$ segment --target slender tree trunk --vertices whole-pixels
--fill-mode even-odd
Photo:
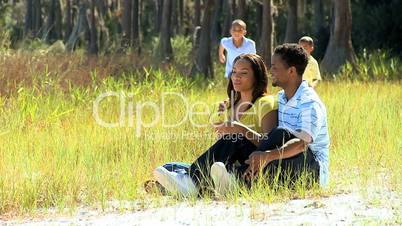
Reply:
[[[179,17],[178,15],[179,22],[178,27],[179,25],[178,33],[183,34],[184,32],[184,0],[179,0],[179,11],[178,9]]]
[[[171,40],[171,31],[172,1],[174,0],[164,0],[163,7],[163,18],[161,27],[161,31],[159,37],[159,55],[158,55],[161,59],[163,61],[168,61],[172,60],[173,56],[173,52],[171,43],[170,38]]]
[[[305,15],[307,11],[307,0],[298,0],[297,7],[297,22],[298,34],[306,34],[306,24]]]
[[[66,0],[66,26],[65,41],[67,40],[72,31],[73,26],[73,22],[71,0]]]
[[[314,0],[313,3],[314,13],[315,11],[314,18],[314,33],[317,35],[322,27],[323,27],[324,20],[323,15],[323,0]]]
[[[58,39],[62,39],[63,37],[62,30],[63,26],[62,21],[62,11],[61,4],[60,0],[56,0],[55,4],[56,10],[55,17],[56,15],[55,22],[55,28],[54,26],[55,32],[55,38]]]
[[[172,3],[172,11],[171,18],[172,16],[171,25],[171,35],[173,36],[177,34],[178,32],[178,22],[179,24],[178,17],[178,12],[177,7],[178,9],[177,0],[173,0]]]
[[[352,24],[352,20],[351,7],[350,0],[333,0],[332,2],[334,9],[334,18],[330,33],[330,38],[324,58],[321,64],[321,68],[324,73],[337,73],[340,69],[346,62],[350,62],[355,66],[356,57],[352,43],[351,36]]]
[[[122,22],[123,32],[122,43],[122,47],[125,48],[129,47],[131,42],[131,35],[132,23],[131,25],[132,19],[132,0],[124,0],[123,3],[123,15]]]
[[[154,0],[155,4],[155,10],[156,14],[155,21],[155,32],[158,33],[160,32],[160,26],[162,22],[163,5],[163,0]]]
[[[219,41],[221,34],[221,29],[220,20],[222,13],[222,8],[223,0],[216,0],[216,5],[213,17],[213,23],[212,36],[212,40],[214,44],[219,43]]]
[[[223,25],[222,32],[222,36],[226,36],[225,37],[230,35],[230,31],[232,20],[232,10],[230,2],[230,0],[223,0],[223,4],[222,8],[224,20]]]
[[[246,0],[239,0],[238,3],[238,5],[236,9],[236,19],[239,19],[246,20],[246,15],[247,7]]]
[[[48,42],[52,42],[56,40],[61,38],[62,21],[61,20],[61,9],[60,0],[52,0],[50,6],[49,10],[49,14],[47,20],[46,30],[44,34],[44,39],[48,41]]]
[[[105,18],[110,21],[111,20],[110,13],[107,2],[103,0],[96,0],[96,6],[98,13],[97,21],[98,31],[98,49],[103,49],[107,48],[110,40],[109,39],[109,29],[106,27],[105,22]]]
[[[100,15],[105,16],[107,13],[107,9],[106,4],[108,4],[108,1],[102,0],[96,0],[96,7],[99,14]]]
[[[29,37],[29,36],[33,36],[32,29],[33,31],[33,0],[27,0],[26,3],[26,12],[25,17],[24,32],[24,36]]]
[[[297,18],[297,0],[287,0],[287,23],[286,28],[285,43],[293,43],[298,41],[298,37]]]
[[[206,77],[213,77],[213,67],[211,55],[211,38],[212,24],[213,20],[212,19],[215,6],[215,0],[206,0],[205,6],[202,27],[200,40],[200,44],[192,70],[192,74],[194,75],[198,73],[202,74]]]
[[[41,1],[39,0],[27,0],[26,3],[26,12],[24,30],[25,36],[30,37],[40,37],[40,33],[42,25],[41,3]]]
[[[42,19],[41,0],[34,0],[33,9],[33,16],[34,24],[33,31],[35,32],[34,36],[36,37],[40,37],[40,32],[42,27],[43,21]]]
[[[236,0],[231,0],[232,13],[233,17],[232,20],[235,19],[235,16],[236,18],[238,13],[237,12],[237,7]]]
[[[261,46],[262,42],[264,41],[265,37],[262,37],[263,15],[263,8],[264,2],[255,2],[254,4],[256,8],[256,33],[257,37],[258,37],[256,41],[257,41],[257,46]]]
[[[263,3],[263,13],[261,38],[260,39],[261,41],[260,54],[263,58],[267,66],[270,65],[271,61],[272,50],[273,42],[273,26],[274,28],[272,10],[273,6],[272,4],[272,0],[264,0]]]
[[[132,45],[137,53],[140,53],[141,49],[140,44],[140,30],[139,32],[140,26],[139,7],[139,0],[133,0],[132,5]]]
[[[54,33],[52,29],[53,29],[55,22],[54,24],[55,18],[55,0],[51,0],[50,7],[48,10],[48,15],[46,23],[46,28],[43,34],[42,40],[43,39],[49,42],[53,40],[54,40]]]
[[[195,11],[194,18],[194,27],[200,26],[201,24],[201,0],[195,0],[194,3],[194,13]]]
[[[72,0],[72,33],[73,31],[73,30],[78,20],[79,14],[80,5],[78,1],[79,0]]]
[[[70,51],[73,51],[77,43],[77,42],[80,38],[85,40],[89,39],[88,35],[89,31],[89,25],[87,15],[87,5],[83,3],[80,3],[77,21],[74,26],[74,27],[66,44],[66,49]]]
[[[91,3],[90,18],[91,16],[90,22],[90,36],[89,49],[89,53],[92,54],[98,54],[98,38],[96,22],[95,11],[95,4],[96,6],[95,0],[92,0]]]

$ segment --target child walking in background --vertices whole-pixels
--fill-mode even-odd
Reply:
[[[231,74],[234,59],[241,54],[256,53],[256,49],[254,41],[245,37],[246,33],[247,33],[246,28],[246,24],[243,20],[237,19],[232,22],[230,33],[231,37],[222,38],[220,43],[219,50],[219,60],[222,64],[226,62],[225,73],[225,78],[229,78]],[[225,50],[226,52],[226,57],[225,54]]]
[[[311,54],[313,52],[314,48],[314,43],[312,38],[308,36],[305,36],[299,39],[299,45],[303,47],[306,51],[308,55],[308,64],[303,75],[303,80],[307,81],[310,87],[315,88],[321,79],[318,62],[315,59]]]

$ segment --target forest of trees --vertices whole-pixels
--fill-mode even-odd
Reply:
[[[89,54],[104,54],[129,51],[136,54],[141,55],[152,40],[158,37],[158,45],[154,54],[159,60],[168,62],[175,58],[170,40],[176,36],[191,37],[193,45],[193,63],[192,72],[212,76],[212,64],[220,38],[229,35],[231,21],[238,18],[244,20],[247,24],[248,36],[256,41],[258,52],[269,63],[272,50],[275,46],[284,42],[296,42],[303,35],[313,36],[316,44],[315,57],[321,60],[321,67],[324,72],[335,73],[347,61],[353,63],[360,52],[365,51],[385,50],[398,57],[402,57],[402,1],[397,0],[228,0],[0,0],[0,45],[4,45],[4,39],[9,38],[9,47],[17,49],[30,40],[38,40],[51,44],[61,39],[67,51],[73,51],[78,48],[86,49]]]

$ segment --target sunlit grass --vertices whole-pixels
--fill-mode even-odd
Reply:
[[[144,101],[153,101],[160,105],[163,91],[174,91],[182,94],[192,103],[199,101],[205,102],[212,106],[225,97],[225,85],[223,80],[215,80],[216,83],[185,79],[175,79],[175,72],[163,73],[156,71],[152,73],[153,79],[137,82],[133,79],[119,80],[108,79],[96,88],[74,88],[71,92],[65,93],[52,86],[45,94],[39,89],[22,88],[13,96],[0,99],[1,110],[0,149],[0,213],[14,211],[23,213],[44,207],[73,207],[80,204],[89,205],[114,199],[131,200],[144,198],[142,187],[144,181],[151,178],[152,169],[168,161],[180,161],[191,162],[214,142],[213,131],[208,126],[199,128],[193,126],[188,121],[176,128],[163,128],[161,120],[152,128],[141,128],[140,136],[135,124],[131,127],[126,124],[120,128],[103,128],[96,123],[92,115],[93,102],[98,94],[108,91],[115,91],[134,94],[130,101],[134,104]],[[399,83],[323,82],[318,88],[318,92],[327,107],[331,141],[330,158],[330,191],[334,192],[344,189],[356,188],[365,189],[374,185],[400,192],[401,156],[402,113],[401,108],[402,91]],[[308,191],[302,186],[293,190],[267,188],[261,183],[250,191],[240,187],[236,193],[228,195],[227,199],[236,200],[242,197],[250,200],[271,201],[329,193],[315,189]],[[170,122],[179,120],[185,111],[183,104],[167,97],[165,117]],[[106,119],[117,120],[119,115],[119,102],[109,99],[102,103],[101,113]],[[142,120],[150,123],[155,117],[151,109],[143,108]],[[189,133],[187,137],[171,139],[165,139],[157,136],[162,134],[171,135],[174,134]],[[208,120],[208,115],[197,117],[199,122]],[[192,133],[201,136],[191,137]]]
[[[162,93],[167,92],[181,93],[189,105],[200,101],[216,111],[217,103],[226,97],[226,82],[223,78],[223,67],[217,67],[217,79],[207,81],[201,77],[192,79],[174,69],[173,64],[159,71],[151,67],[141,68],[138,58],[111,58],[87,59],[80,56],[43,56],[17,55],[1,55],[0,62],[0,214],[11,212],[18,214],[33,212],[39,208],[73,208],[79,205],[100,205],[104,208],[109,200],[148,200],[149,195],[144,194],[142,187],[145,180],[152,178],[152,170],[163,163],[173,161],[191,162],[215,142],[214,131],[207,125],[209,114],[192,116],[192,121],[205,125],[197,128],[188,120],[178,127],[164,128],[161,119],[149,129],[137,125],[138,119],[150,124],[155,118],[155,110],[148,106],[140,105],[141,111],[139,115],[135,107],[149,101],[162,106]],[[338,80],[319,84],[317,91],[327,107],[331,143],[330,152],[330,185],[328,189],[307,189],[302,179],[293,190],[282,187],[269,186],[265,181],[259,179],[250,191],[243,186],[239,186],[231,193],[220,199],[233,202],[243,199],[254,202],[271,202],[303,197],[324,196],[355,189],[368,193],[372,190],[401,192],[402,112],[401,108],[402,90],[400,81],[388,82],[356,82]],[[93,116],[93,101],[104,92],[115,92],[125,98],[123,127],[115,128],[105,128],[97,124]],[[179,122],[186,113],[186,103],[168,96],[165,100],[165,123]],[[102,101],[99,115],[106,121],[119,121],[120,103],[115,96]],[[392,79],[399,78],[399,66],[378,65],[377,72],[371,70],[373,64],[368,62],[363,77],[370,81],[373,73],[385,73],[381,78]],[[152,194],[153,202],[160,206],[165,203],[158,194]],[[350,78],[355,75],[346,66],[345,73],[338,78]],[[180,39],[173,42],[176,50],[189,40]],[[176,60],[185,61],[186,54],[178,54]],[[205,106],[197,105],[197,111],[205,111]],[[202,199],[209,202],[214,197],[206,196]],[[270,88],[272,94],[278,90]],[[362,60],[359,65],[365,66]],[[392,67],[398,68],[391,72]]]

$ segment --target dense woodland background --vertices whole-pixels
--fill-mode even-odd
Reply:
[[[256,41],[258,52],[269,63],[272,50],[276,45],[286,42],[296,42],[303,35],[313,36],[316,46],[313,55],[319,60],[322,72],[336,73],[347,61],[354,65],[357,57],[380,51],[390,57],[402,58],[402,1],[397,0],[202,0],[28,0],[0,0],[0,49],[21,49],[28,50],[52,45],[54,49],[67,52],[82,50],[91,55],[125,54],[129,53],[145,57],[152,56],[152,61],[171,62],[177,53],[173,52],[172,41],[176,38],[183,38],[192,44],[189,56],[192,74],[199,73],[213,77],[213,63],[216,59],[217,48],[220,38],[229,35],[231,21],[238,18],[245,20],[249,37]]]

